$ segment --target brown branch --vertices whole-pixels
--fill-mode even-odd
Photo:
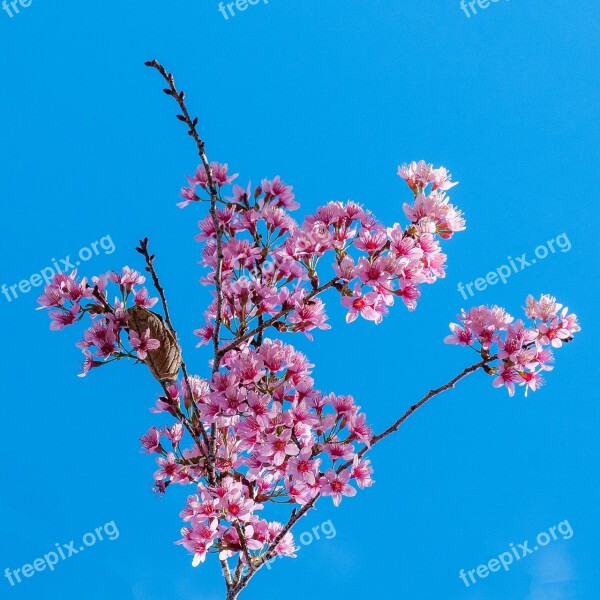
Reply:
[[[216,212],[216,206],[219,196],[210,165],[205,152],[205,144],[197,132],[198,119],[191,117],[185,103],[185,93],[178,91],[172,74],[167,72],[157,60],[146,62],[147,66],[154,68],[160,73],[169,86],[164,91],[175,99],[179,106],[181,114],[177,117],[188,125],[188,133],[195,141],[200,159],[207,175],[208,190],[210,195],[210,207],[209,211],[214,225],[217,249],[217,263],[215,271],[215,285],[217,293],[217,307],[214,332],[213,333],[213,342],[215,349],[215,360],[213,366],[213,373],[218,371],[220,360],[218,353],[218,347],[222,314],[222,304],[223,300],[221,274],[223,256],[222,247],[222,232]]]
[[[139,241],[140,246],[136,248],[136,251],[143,255],[146,263],[146,271],[149,272],[152,278],[154,286],[159,294],[165,315],[165,321],[176,339],[177,335],[171,320],[164,289],[160,283],[159,279],[154,267],[154,263],[155,255],[150,255],[148,248],[149,239],[146,236],[144,239]]]
[[[94,284],[92,294],[101,304],[106,312],[110,313],[114,313],[114,309],[107,301],[105,295],[100,292],[97,284]],[[88,287],[92,287],[89,284]]]
[[[465,369],[447,383],[437,388],[431,390],[420,400],[409,408],[398,420],[385,430],[372,438],[369,446],[365,446],[358,454],[360,458],[372,449],[374,445],[394,432],[415,412],[435,396],[454,387],[456,383],[468,375],[483,367],[497,358],[497,356],[488,357]],[[319,493],[299,510],[293,514],[282,530],[271,543],[267,550],[255,564],[255,569],[247,573],[234,588],[237,594],[246,587],[250,580],[266,562],[274,557],[276,547],[283,538],[292,528],[314,505],[320,496]],[[346,469],[353,464],[351,460],[337,468],[338,473]]]
[[[234,584],[237,586],[241,578],[243,571],[243,563],[241,559],[242,558],[238,558],[238,564],[237,564],[233,579],[234,579]]]
[[[372,438],[369,445],[364,447],[357,455],[360,458],[366,454],[374,445],[399,429],[403,422],[407,420],[413,413],[435,396],[447,390],[452,388],[462,379],[468,375],[482,368],[489,363],[497,359],[497,355],[485,358],[467,368],[447,383],[437,388],[431,390],[422,398],[408,409],[398,420],[385,430]],[[352,465],[352,461],[349,461],[337,468],[337,474]]]
[[[247,544],[246,540],[245,535],[239,521],[236,521],[234,525],[238,533],[239,538],[243,553],[246,559],[249,568],[252,572],[254,569],[253,559],[250,553]]]
[[[228,561],[225,559],[220,559],[220,561],[226,584],[227,589],[228,591],[233,584],[233,580],[232,579]]]
[[[146,264],[146,269],[150,274],[152,278],[154,286],[159,294],[165,316],[165,321],[177,342],[177,333],[172,323],[168,307],[165,291],[161,284],[157,273],[154,266],[155,255],[151,255],[148,250],[148,245],[149,241],[147,237],[139,241],[140,245],[135,249],[144,257]],[[181,367],[191,401],[192,410],[199,424],[199,429],[203,437],[208,453],[209,449],[209,441],[206,433],[200,423],[200,418],[194,397],[186,364],[183,358],[183,354],[180,348],[181,358]],[[192,437],[197,438],[186,424],[186,426]],[[207,466],[210,474],[210,463]],[[184,414],[179,411],[182,417]]]

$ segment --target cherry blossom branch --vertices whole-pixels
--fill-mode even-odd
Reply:
[[[37,302],[50,311],[51,329],[63,329],[89,316],[93,321],[78,344],[84,354],[83,377],[92,369],[125,357],[146,364],[165,392],[152,412],[169,412],[180,422],[170,427],[151,427],[140,441],[146,453],[158,453],[154,489],[162,494],[173,482],[197,486],[198,495],[190,495],[180,517],[190,525],[181,529],[181,544],[194,554],[193,566],[218,552],[229,600],[235,600],[261,566],[278,556],[293,555],[294,543],[290,531],[323,495],[332,497],[334,505],[356,492],[349,481],[362,488],[372,485],[370,461],[361,459],[374,445],[394,433],[419,408],[479,368],[494,376],[493,387],[505,386],[512,397],[516,384],[534,392],[543,383],[542,372],[552,369],[553,349],[569,341],[580,328],[577,317],[545,293],[539,301],[528,295],[525,313],[534,323],[528,327],[501,308],[480,306],[461,311],[444,342],[468,347],[479,355],[478,361],[439,387],[430,390],[384,431],[374,436],[351,396],[324,394],[315,388],[308,358],[281,339],[265,339],[267,328],[295,333],[328,328],[324,303],[316,296],[332,287],[339,291],[348,323],[360,317],[379,324],[397,296],[412,311],[416,306],[422,283],[431,283],[446,273],[441,241],[466,228],[462,212],[449,202],[446,191],[456,185],[447,170],[421,161],[399,166],[398,173],[414,193],[414,203],[402,205],[411,225],[387,227],[355,202],[328,202],[298,225],[288,212],[298,207],[292,187],[278,177],[262,180],[250,201],[250,187],[233,186],[233,197],[226,197],[224,187],[239,175],[228,175],[228,164],[209,163],[202,138],[171,73],[154,60],[147,63],[168,83],[163,92],[175,99],[180,110],[177,116],[195,142],[202,163],[181,191],[180,208],[198,200],[210,203],[196,238],[204,243],[201,262],[210,272],[201,282],[214,285],[213,300],[206,311],[206,324],[193,333],[213,346],[210,378],[189,378],[161,283],[145,238],[139,248],[162,303],[164,318],[146,309],[158,301],[149,298],[143,276],[128,267],[91,281],[60,273],[46,287]],[[284,524],[254,515],[268,502],[296,504]],[[336,253],[335,277],[320,286],[317,266],[325,252]],[[121,297],[112,307],[105,288],[109,281],[119,285]],[[194,443],[189,448],[179,445],[187,429]],[[172,452],[160,442],[163,436],[171,442]],[[132,292],[135,305],[126,308]]]
[[[359,459],[372,449],[375,444],[397,431],[404,422],[421,407],[437,395],[452,388],[461,380],[470,374],[484,367],[489,363],[497,359],[496,355],[486,358],[466,368],[444,385],[431,390],[422,398],[408,409],[401,417],[385,430],[371,439],[370,445],[364,447],[358,454]],[[254,569],[248,571],[232,589],[233,594],[230,598],[236,598],[240,591],[246,587],[251,579],[265,563],[274,557],[277,546],[283,538],[292,528],[314,505],[320,496],[319,493],[293,514],[281,531],[271,543],[266,551],[255,564]],[[338,473],[353,465],[352,461],[348,461],[336,469]]]

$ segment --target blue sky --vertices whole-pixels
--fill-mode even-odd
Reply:
[[[175,73],[199,122],[211,160],[227,161],[244,182],[278,174],[293,186],[305,213],[334,198],[363,202],[387,223],[403,219],[401,206],[411,195],[394,173],[399,162],[422,159],[447,166],[461,183],[450,196],[466,214],[468,229],[447,243],[448,277],[427,288],[415,314],[398,305],[380,327],[361,321],[348,327],[334,297],[328,305],[332,329],[298,343],[316,365],[315,376],[320,389],[353,394],[379,431],[431,388],[444,382],[472,361],[470,353],[441,343],[460,307],[495,302],[518,315],[528,293],[550,292],[579,315],[584,331],[557,355],[557,365],[539,394],[510,398],[480,373],[430,404],[372,452],[377,484],[335,508],[325,499],[299,528],[299,533],[331,519],[337,534],[304,547],[296,560],[277,561],[271,572],[262,571],[242,597],[255,600],[278,590],[352,600],[372,596],[426,600],[588,600],[600,595],[598,484],[598,388],[593,344],[596,338],[598,257],[596,172],[600,161],[598,3],[498,1],[468,18],[457,1],[421,3],[382,0],[331,2],[270,0],[224,20],[214,0],[47,3],[35,0],[12,17],[0,11],[0,64],[4,81],[0,115],[1,283],[14,284],[109,235],[114,252],[101,252],[80,267],[88,275],[125,265],[140,266],[133,248],[140,237],[149,236],[191,369],[206,375],[208,351],[194,349],[192,330],[200,324],[207,293],[198,283],[197,206],[176,209],[178,189],[196,166],[195,153],[156,74],[142,64],[156,57]],[[139,452],[138,437],[157,420],[148,411],[159,391],[146,371],[119,364],[79,380],[78,332],[50,333],[46,315],[34,311],[36,289],[9,302],[0,294],[3,328],[0,359],[4,368],[3,437],[5,477],[0,499],[0,571],[15,569],[113,520],[120,533],[12,587],[0,576],[1,597],[20,599],[218,600],[224,596],[216,562],[193,570],[186,552],[175,545],[187,489],[175,489],[161,500],[150,492],[153,460]],[[561,539],[467,588],[458,576],[566,519],[574,530],[571,539]],[[465,302],[456,288],[565,233],[572,249],[553,254]]]

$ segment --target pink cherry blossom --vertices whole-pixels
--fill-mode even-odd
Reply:
[[[321,479],[320,482],[320,491],[323,496],[331,496],[335,507],[339,506],[343,496],[351,497],[356,494],[356,489],[351,486],[348,482],[351,476],[351,471],[343,471],[338,474],[332,469],[329,469]]]
[[[146,453],[151,454],[155,452],[159,452],[162,450],[160,442],[161,433],[157,428],[153,426],[148,431],[148,432],[141,437],[140,442]]]
[[[359,315],[366,319],[376,323],[380,323],[386,310],[379,296],[376,292],[369,292],[363,295],[360,284],[356,283],[354,289],[352,296],[348,296],[342,297],[341,302],[343,306],[347,307],[349,311],[346,316],[346,323],[352,323]]]
[[[157,349],[160,345],[159,341],[150,337],[150,330],[149,328],[140,335],[131,329],[129,336],[131,346],[135,349],[137,357],[141,360],[146,360],[149,351]]]

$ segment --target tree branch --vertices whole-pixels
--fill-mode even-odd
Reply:
[[[481,360],[477,363],[466,368],[447,383],[437,388],[431,390],[422,398],[408,409],[400,418],[384,431],[372,438],[370,445],[366,446],[357,454],[360,458],[372,449],[374,445],[394,432],[416,411],[434,397],[447,390],[454,387],[456,383],[468,375],[480,369],[497,358],[497,356],[492,356]],[[250,580],[266,562],[274,557],[276,547],[283,538],[302,517],[314,506],[321,494],[318,494],[293,514],[282,530],[273,541],[260,559],[255,562],[255,569],[246,573],[235,587],[236,594],[246,587]],[[353,465],[352,461],[348,461],[337,469],[338,473]]]
[[[403,422],[407,420],[413,413],[435,396],[447,390],[452,388],[462,379],[468,375],[482,368],[489,363],[497,359],[497,355],[485,358],[467,368],[460,373],[447,383],[437,388],[431,390],[415,404],[410,407],[398,420],[385,430],[371,439],[370,444],[361,449],[357,456],[360,458],[370,450],[377,443],[399,429]],[[338,473],[352,465],[352,461],[348,461],[336,469]]]
[[[166,323],[178,344],[177,333],[173,325],[171,320],[165,293],[155,269],[154,264],[155,255],[150,255],[148,248],[149,241],[147,237],[140,241],[140,245],[136,250],[145,257],[146,265],[146,269],[150,274],[152,278],[154,286],[159,294],[163,308]],[[190,396],[192,411],[199,425],[199,429],[206,445],[207,453],[209,452],[209,441],[207,435],[202,426],[198,412],[198,408],[195,401],[186,365],[180,347],[181,361],[181,367],[186,385]],[[187,427],[195,440],[197,438],[190,429],[190,427]],[[210,472],[211,465],[207,463],[207,468]]]

